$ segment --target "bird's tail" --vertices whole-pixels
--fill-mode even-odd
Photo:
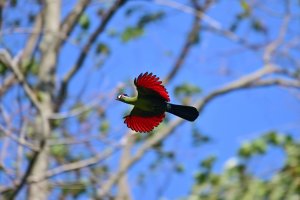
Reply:
[[[199,116],[199,112],[198,111],[195,107],[182,105],[177,105],[169,103],[167,103],[167,109],[166,111],[184,119],[189,121],[193,121]]]

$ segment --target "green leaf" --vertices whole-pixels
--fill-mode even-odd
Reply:
[[[115,29],[111,28],[106,31],[106,32],[108,36],[113,38],[114,37],[118,36],[118,33]]]
[[[216,160],[216,156],[210,156],[204,160],[200,163],[200,166],[206,169],[210,169],[209,170],[211,169],[213,165]]]
[[[87,30],[90,26],[90,21],[88,15],[84,14],[82,14],[79,19],[79,23],[80,27],[84,30]]]
[[[162,141],[159,141],[153,145],[153,147],[154,149],[159,150],[161,149],[163,145]]]
[[[121,37],[122,42],[127,42],[133,39],[135,39],[143,35],[144,33],[144,32],[143,28],[139,27],[127,27],[122,34]]]
[[[183,173],[184,171],[185,170],[183,165],[181,164],[177,164],[175,167],[175,172],[178,173]]]
[[[253,147],[252,148],[254,149],[255,153],[262,154],[264,154],[266,151],[267,145],[266,147],[266,142],[261,138],[254,140],[252,144]]]
[[[267,29],[263,23],[258,19],[253,19],[251,25],[253,29],[257,32],[264,33],[264,34],[267,33]]]
[[[279,145],[283,143],[281,142],[285,142],[283,141],[283,137],[282,137],[275,132],[273,131],[272,131],[268,133],[263,136],[263,137],[266,141],[267,143],[275,145]]]
[[[181,95],[188,96],[192,96],[190,95],[201,93],[201,89],[198,86],[187,83],[185,83],[176,87],[175,88],[174,93],[175,91],[175,96],[179,96]]]
[[[192,95],[197,94],[201,92],[201,90],[198,86],[192,85],[188,83],[183,83],[185,84],[180,85],[176,87],[175,86],[174,92],[176,97],[179,98],[183,105],[184,104],[189,104],[191,99],[190,98]]]
[[[79,122],[83,122],[86,121],[89,116],[89,115],[93,110],[90,109],[85,111],[81,113],[79,113],[81,114],[77,116],[79,121]],[[79,102],[78,102],[72,106],[71,109],[75,109],[80,108],[85,106],[83,103]]]
[[[197,128],[193,128],[192,131],[192,143],[194,146],[198,146],[202,144],[206,143],[210,141],[210,138],[208,136],[204,135],[201,133],[200,132]]]
[[[17,19],[13,21],[13,26],[15,27],[19,27],[21,23],[21,20],[19,19]]]
[[[143,15],[139,20],[137,24],[138,27],[142,27],[142,28],[149,24],[150,23],[163,19],[165,15],[165,13],[161,11],[159,11],[159,12],[147,14]]]
[[[175,156],[174,152],[170,151],[166,151],[168,152],[164,152],[164,156],[169,159],[171,159],[171,160],[175,158]]]
[[[13,194],[14,196],[15,190],[14,188],[10,188],[6,190],[1,193],[1,198],[2,196],[1,200],[3,197],[4,200],[7,199],[12,199]]]
[[[61,119],[56,119],[52,120],[52,125],[55,127],[59,127],[63,122],[63,120]]]
[[[108,46],[107,45],[103,43],[99,43],[96,48],[96,53],[99,54],[106,54],[106,55],[110,54],[110,50]]]
[[[195,176],[196,181],[199,185],[200,184],[207,182],[205,181],[208,180],[209,174],[205,172],[198,172]]]
[[[6,72],[7,71],[7,67],[1,62],[0,63],[0,75],[4,75]]]
[[[250,15],[251,11],[251,7],[249,5],[245,0],[241,0],[240,3],[241,6],[245,14],[246,13],[248,15]]]
[[[66,146],[64,145],[54,145],[50,150],[51,153],[54,157],[59,158],[63,158],[68,154],[68,150]]]
[[[138,6],[140,5],[136,6],[133,6],[128,8],[125,12],[125,16],[128,17],[129,17],[136,12],[141,10],[142,8],[142,6]]]
[[[22,67],[22,71],[27,74],[29,73],[33,75],[37,75],[38,73],[39,68],[39,64],[37,62],[33,57],[32,59],[26,60],[23,62]]]
[[[93,167],[93,172],[97,174],[98,175],[103,175],[107,173],[108,171],[108,167],[105,165],[101,166],[98,167],[94,168]]]
[[[10,6],[12,7],[16,7],[18,2],[18,0],[10,0]]]
[[[110,126],[110,124],[108,120],[104,120],[104,122],[103,120],[100,126],[100,131],[101,133],[105,133],[109,130]]]
[[[210,178],[209,176],[211,184],[215,186],[219,184],[220,182],[220,177],[218,175],[210,174]]]
[[[78,181],[80,182],[68,183],[68,185],[64,186],[62,190],[62,193],[65,195],[70,195],[74,198],[76,198],[80,196],[82,194],[86,192],[86,183],[82,182],[84,181]]]
[[[253,151],[252,150],[252,146],[249,142],[245,142],[247,143],[244,143],[240,149],[239,148],[238,155],[245,158],[249,158],[251,155]]]

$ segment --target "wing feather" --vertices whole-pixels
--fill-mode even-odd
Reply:
[[[124,117],[125,118],[124,122],[127,126],[129,128],[137,132],[149,132],[151,131],[162,122],[165,116],[165,114],[163,113],[157,115],[157,114],[146,112],[135,107],[134,107],[130,114],[129,115]]]
[[[158,95],[166,101],[169,102],[170,100],[168,93],[166,89],[162,84],[162,81],[159,81],[159,79],[155,74],[154,76],[151,72],[149,75],[147,71],[146,73],[142,74],[141,74],[134,80],[134,84],[136,85],[139,95],[140,96],[147,95],[151,95],[151,92],[153,95],[153,92]]]

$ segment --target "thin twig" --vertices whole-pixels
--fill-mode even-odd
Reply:
[[[41,180],[47,179],[60,174],[65,173],[72,171],[77,170],[94,165],[102,161],[108,157],[120,148],[120,147],[124,145],[121,143],[116,146],[113,146],[106,149],[101,153],[97,154],[94,156],[90,158],[82,160],[67,164],[62,165],[53,169],[48,170],[48,171],[41,176],[37,177],[29,177],[28,181],[31,183],[38,182],[43,181]]]
[[[286,12],[286,13],[283,19],[282,24],[280,27],[280,29],[277,38],[267,45],[263,56],[263,59],[266,65],[267,64],[271,62],[272,55],[274,54],[274,53],[282,43],[283,42],[287,32],[289,23],[290,21],[291,15],[288,7],[290,6],[288,5],[287,5]],[[284,2],[287,4],[289,3],[289,1],[288,1]]]
[[[63,36],[60,41],[59,39],[57,43],[57,48],[62,45],[65,38],[68,38],[75,26],[76,25],[79,18],[84,11],[87,7],[91,1],[92,0],[79,0],[72,10],[63,21],[60,26],[61,31],[60,32]]]
[[[141,158],[142,158],[147,151],[156,144],[164,139],[173,133],[173,132],[178,126],[184,122],[184,119],[179,118],[171,122],[169,126],[164,129],[159,133],[150,138],[144,143],[142,145],[126,164],[110,177],[104,185],[98,190],[97,197],[100,199],[108,194],[114,184],[123,176],[125,172]],[[268,66],[260,69],[250,74],[240,78],[239,79],[228,84],[210,93],[195,105],[198,109],[200,113],[210,101],[223,94],[226,94],[238,90],[245,88],[252,87],[256,87],[261,86],[254,83],[261,78],[269,74],[277,72],[279,70],[273,66]],[[266,85],[261,85],[264,86]]]
[[[3,49],[0,49],[0,61],[4,63],[9,68],[10,68],[15,75],[22,86],[26,94],[32,103],[37,109],[40,113],[42,113],[42,109],[38,100],[36,96],[31,88],[25,79],[25,78],[17,65],[18,61],[17,59],[12,59],[8,51]]]
[[[221,23],[199,10],[198,11],[194,8],[172,0],[154,0],[153,2],[157,4],[166,6],[179,10],[183,12],[201,17],[202,19],[211,29],[216,31],[216,32],[221,34],[227,38],[251,49],[255,49],[258,47],[255,45],[253,45],[241,37],[237,35],[233,32],[226,29],[221,25]]]
[[[182,67],[185,60],[190,51],[191,47],[197,42],[198,35],[200,30],[200,26],[202,18],[205,16],[204,13],[209,7],[213,1],[209,0],[205,1],[204,6],[200,6],[197,1],[192,0],[192,2],[195,8],[192,8],[196,10],[194,11],[200,14],[195,15],[191,30],[187,36],[187,37],[178,57],[177,58],[171,71],[167,76],[163,82],[166,84],[175,77],[181,67]]]
[[[70,81],[77,73],[83,66],[84,61],[87,57],[87,55],[90,51],[90,50],[94,43],[97,39],[100,34],[105,30],[106,26],[110,20],[116,12],[126,1],[127,0],[117,0],[111,8],[107,11],[103,17],[102,21],[97,28],[92,34],[89,38],[87,42],[81,52],[75,64],[71,69],[71,70],[67,72],[62,81],[60,89],[58,93],[57,100],[57,105],[55,110],[58,110],[67,95],[67,88]]]
[[[24,139],[25,138],[20,138],[14,135],[9,131],[7,130],[0,124],[0,129],[5,135],[6,136],[8,137],[19,144],[33,151],[37,151],[40,149],[38,148],[29,142]]]

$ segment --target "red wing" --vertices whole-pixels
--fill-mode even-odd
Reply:
[[[134,80],[134,84],[135,84],[139,93],[139,95],[147,95],[147,91],[148,90],[143,90],[142,88],[148,89],[155,92],[156,93],[166,101],[169,102],[170,100],[168,93],[165,87],[163,86],[161,81],[158,80],[160,79],[151,73],[149,75],[147,71],[146,73],[142,74],[139,75],[137,79]],[[148,95],[151,95],[151,92],[148,92],[149,93]]]
[[[150,115],[153,113],[149,113],[141,110],[135,107],[131,112],[130,115],[123,117],[125,118],[124,123],[127,124],[128,127],[137,132],[149,132],[151,131],[157,126],[161,123],[165,116],[165,114],[164,113],[156,115]]]

